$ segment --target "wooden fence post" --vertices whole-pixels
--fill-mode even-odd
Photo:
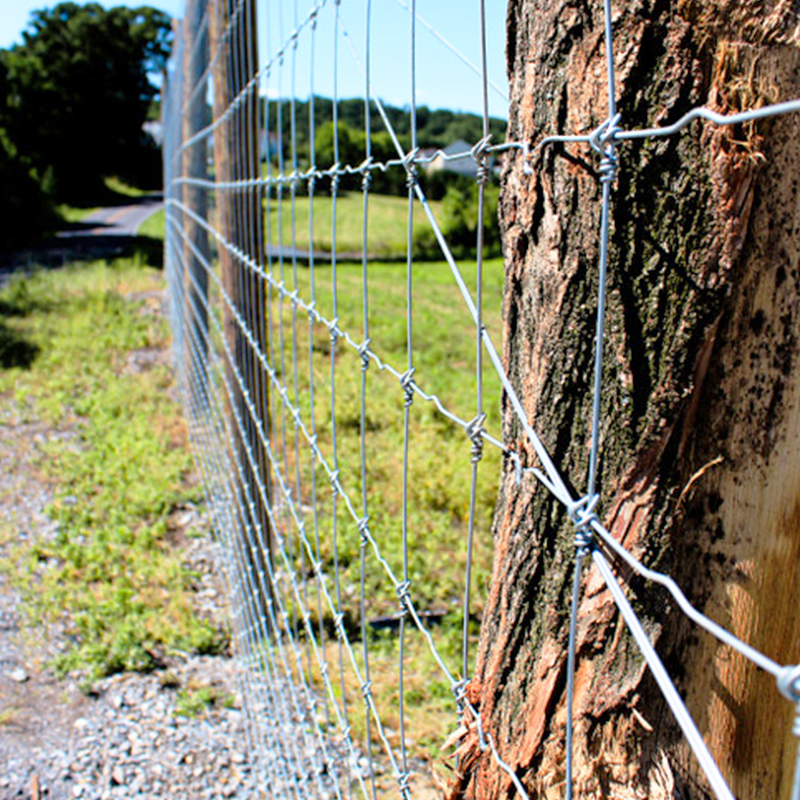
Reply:
[[[264,258],[263,213],[260,190],[240,188],[243,182],[259,176],[258,119],[258,83],[253,79],[258,69],[256,0],[246,0],[236,15],[231,0],[214,0],[210,9],[209,26],[212,52],[217,54],[212,68],[213,92],[213,115],[215,122],[228,112],[228,119],[214,130],[214,153],[217,225],[223,239],[233,245],[243,258],[221,245],[219,249],[220,280],[237,313],[238,321],[227,304],[223,302],[223,328],[233,363],[226,362],[228,384],[233,387],[232,406],[227,413],[237,415],[242,427],[233,421],[234,438],[232,458],[240,464],[245,486],[241,486],[239,547],[245,561],[244,568],[250,576],[253,609],[265,619],[266,601],[272,591],[267,559],[271,558],[271,527],[267,509],[270,501],[270,473],[266,448],[249,407],[255,408],[264,436],[270,434],[269,387],[259,359],[239,326],[241,321],[250,330],[260,352],[266,355],[266,300],[263,283],[243,259],[262,264]]]

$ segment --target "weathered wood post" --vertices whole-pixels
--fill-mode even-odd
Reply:
[[[215,61],[212,70],[214,123],[228,116],[214,131],[214,153],[217,227],[224,242],[218,246],[221,284],[233,308],[223,299],[222,307],[223,327],[230,359],[226,359],[226,380],[232,391],[228,411],[233,440],[231,458],[239,465],[244,484],[237,489],[242,493],[237,504],[241,555],[254,610],[266,620],[265,601],[271,591],[266,559],[271,558],[271,527],[268,512],[270,485],[267,451],[261,436],[270,436],[269,389],[260,360],[248,342],[241,324],[248,327],[261,353],[266,353],[266,300],[263,282],[233,249],[252,262],[262,264],[264,257],[263,226],[260,190],[242,187],[243,182],[258,177],[258,81],[254,80],[258,67],[256,0],[246,0],[236,13],[230,0],[213,0],[210,10],[209,28]],[[260,423],[253,419],[253,409]]]
[[[207,190],[190,182],[207,178],[207,138],[192,139],[209,123],[205,93],[200,85],[205,77],[208,61],[208,33],[202,22],[204,3],[199,0],[187,0],[182,29],[183,38],[182,133],[181,176],[184,180],[181,190],[182,202],[186,209],[182,214],[185,239],[183,247],[183,256],[186,269],[184,276],[184,293],[188,317],[186,353],[191,362],[189,369],[194,371],[196,380],[190,380],[189,385],[193,390],[192,404],[194,408],[207,408],[208,325],[207,312],[209,248],[208,233],[195,217],[206,221],[208,211]]]

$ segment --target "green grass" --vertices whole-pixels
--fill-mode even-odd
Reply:
[[[204,715],[208,711],[215,707],[231,708],[234,704],[234,697],[214,686],[189,684],[189,686],[179,689],[174,712],[175,716],[193,718]]]
[[[373,258],[404,258],[407,248],[408,200],[401,197],[372,194],[369,198],[369,214],[367,251]],[[341,195],[337,198],[336,248],[338,253],[353,254],[361,253],[363,242],[363,199],[361,194],[354,192]],[[267,241],[272,244],[281,244],[286,247],[292,245],[292,202],[285,196],[279,204],[274,198],[269,201]],[[333,249],[332,233],[333,201],[329,195],[317,194],[314,199],[314,250],[330,253]],[[296,198],[294,205],[295,242],[299,249],[309,249],[310,242],[309,223],[309,198],[300,196]],[[428,223],[417,213],[413,229],[417,235]],[[439,212],[441,204],[435,200],[430,203],[435,215]]]
[[[152,667],[159,652],[215,649],[221,642],[216,632],[190,614],[192,576],[185,573],[170,545],[170,513],[199,492],[186,486],[189,467],[184,428],[170,393],[171,379],[166,366],[131,374],[127,352],[164,345],[166,330],[128,295],[162,285],[154,272],[120,263],[87,265],[14,282],[0,296],[6,314],[7,358],[0,388],[37,416],[76,433],[77,439],[49,443],[41,468],[57,488],[51,512],[61,525],[57,541],[27,548],[18,582],[34,615],[67,621],[76,645],[60,659],[60,667],[98,675],[118,669]],[[453,673],[460,673],[460,633],[471,485],[470,439],[430,403],[416,397],[409,414],[408,572],[416,608],[444,616],[431,630]],[[310,429],[312,415],[309,388],[313,373],[317,442],[328,464],[334,463],[331,411],[335,410],[339,479],[360,513],[361,481],[360,442],[361,362],[358,354],[341,339],[333,351],[335,398],[330,391],[332,350],[329,332],[272,294],[269,299],[271,354],[279,365],[293,399],[296,378],[301,416]],[[423,263],[412,267],[415,382],[465,421],[476,416],[475,328],[446,263]],[[398,380],[373,362],[366,373],[367,487],[371,533],[397,577],[403,574],[402,499],[404,399]],[[281,410],[272,392],[272,443],[294,492],[295,466],[301,475],[300,501],[313,547],[312,474],[316,477],[320,553],[326,572],[332,575],[335,545],[343,612],[353,640],[360,638],[360,536],[342,501],[338,500],[334,541],[333,499],[326,471],[312,460],[308,444]],[[359,264],[319,265],[314,270],[274,262],[273,273],[317,308],[357,342],[363,339],[362,271]],[[411,630],[406,641],[409,735],[424,749],[435,750],[454,714],[452,695],[423,638]],[[373,349],[384,362],[403,372],[407,361],[405,264],[372,262],[368,266],[369,332]],[[481,613],[491,571],[491,522],[500,471],[500,452],[487,444],[479,470],[473,576],[473,614]],[[397,635],[376,632],[371,643],[373,689],[381,715],[397,744]],[[332,684],[341,691],[330,612],[317,617],[316,582],[291,523],[284,530],[290,560],[307,580],[307,602],[314,624],[326,627]],[[366,549],[367,619],[396,615],[398,595],[371,549]],[[484,264],[485,325],[499,344],[501,331],[502,261]],[[500,436],[500,385],[491,368],[484,365],[485,427]],[[381,198],[390,201],[383,210],[377,201],[373,227],[381,229],[386,209],[405,214],[403,199]],[[200,713],[207,699],[187,695],[181,702],[187,713]],[[163,214],[152,217],[141,232],[155,238],[163,229]],[[355,702],[360,690],[351,671],[344,676],[345,692]],[[466,283],[474,293],[476,264],[461,264]],[[353,730],[363,736],[365,724],[354,714]],[[405,220],[391,235],[404,242]],[[326,212],[318,203],[317,219]]]
[[[470,441],[462,429],[447,419],[430,403],[417,398],[411,408],[409,429],[408,561],[413,596],[422,609],[451,613],[459,607],[463,590],[471,480]],[[427,393],[437,395],[448,409],[466,421],[476,416],[475,328],[445,263],[416,264],[412,273],[415,382]],[[402,576],[402,460],[404,429],[404,395],[397,379],[372,363],[367,374],[366,407],[366,453],[370,527],[395,573]],[[284,338],[285,381],[293,391],[292,341],[296,331],[297,377],[301,414],[310,430],[309,369],[313,366],[315,393],[314,417],[320,449],[329,464],[333,464],[330,334],[324,326],[316,324],[312,333],[313,351],[310,356],[308,315],[299,312],[293,325],[290,303],[272,300],[273,348]],[[369,311],[372,348],[384,362],[403,372],[406,366],[406,271],[404,265],[373,263],[369,266]],[[341,482],[360,510],[360,428],[361,360],[353,349],[340,340],[336,348],[335,373],[336,446]],[[489,577],[491,557],[490,527],[500,469],[500,451],[487,445],[480,467],[476,509],[475,568],[476,610],[480,610]],[[346,614],[358,620],[359,534],[343,503],[337,503],[337,548]],[[336,276],[338,325],[357,342],[363,340],[360,267],[355,265],[339,265]],[[397,595],[370,551],[367,584],[370,618],[396,612]],[[485,263],[485,324],[497,341],[501,325],[502,262],[495,260]],[[330,565],[333,559],[333,501],[326,472],[317,464],[318,506],[322,556]],[[289,478],[294,477],[295,430],[273,402],[273,434],[278,457],[287,464]],[[485,428],[500,436],[499,380],[484,362]],[[314,270],[316,307],[327,319],[334,319],[331,267]],[[311,506],[311,461],[307,444],[299,435],[302,496],[305,506]],[[297,271],[297,287],[302,298],[311,297],[310,272],[304,268]],[[475,263],[461,265],[467,285],[475,285]],[[283,279],[294,289],[294,278],[286,265]]]
[[[432,403],[416,398],[410,410],[409,433],[407,557],[411,596],[418,610],[441,618],[430,630],[453,675],[461,675],[461,610],[466,566],[471,476],[471,442],[460,427],[443,416]],[[361,511],[361,361],[354,349],[340,339],[333,354],[335,398],[331,394],[331,345],[329,329],[316,322],[310,332],[308,315],[300,310],[293,319],[291,302],[270,298],[270,338],[272,354],[293,401],[296,376],[301,417],[311,432],[310,372],[313,376],[315,400],[313,411],[318,445],[328,465],[334,465],[332,407],[336,417],[336,451],[340,482],[360,515]],[[311,549],[316,550],[316,535],[331,594],[337,561],[341,606],[362,674],[364,670],[360,642],[361,534],[341,498],[337,502],[335,536],[333,498],[327,472],[312,460],[307,440],[280,406],[273,391],[271,407],[272,444],[295,501],[299,497]],[[426,263],[413,266],[412,278],[415,381],[427,394],[436,394],[450,411],[467,421],[476,416],[475,328],[446,263]],[[404,565],[402,512],[404,396],[398,380],[372,362],[366,376],[366,455],[368,510],[371,533],[396,577],[402,581]],[[410,625],[406,637],[407,736],[415,741],[415,752],[434,754],[456,716],[452,693],[424,638]],[[336,270],[336,309],[334,313],[333,268],[324,264],[311,271],[273,263],[273,274],[307,301],[313,294],[318,310],[358,342],[364,340],[361,265],[340,263]],[[407,364],[406,269],[404,264],[371,262],[368,267],[369,333],[372,348],[383,361],[402,372]],[[305,602],[314,625],[326,630],[330,682],[339,697],[343,687],[353,709],[360,708],[360,688],[346,658],[342,676],[331,614],[319,592],[308,557],[291,520],[281,526],[289,559],[306,579]],[[487,444],[478,472],[471,611],[476,618],[482,613],[490,577],[492,552],[491,524],[501,466],[501,452]],[[399,643],[396,631],[370,633],[370,665],[375,701],[394,746],[399,745],[397,670]],[[371,620],[396,616],[400,608],[395,588],[370,546],[366,554],[366,619]],[[494,259],[484,264],[484,322],[496,342],[500,343],[503,263]],[[500,436],[500,384],[489,365],[484,363],[485,427],[496,436]],[[476,263],[460,264],[467,286],[475,287]],[[360,738],[366,734],[365,721],[353,710],[350,723]],[[325,694],[321,675],[312,669],[311,681]],[[473,621],[471,654],[474,659],[478,625]],[[316,480],[316,521],[313,515],[312,474]],[[292,586],[284,580],[281,595],[292,598]],[[300,489],[296,489],[296,466],[300,474]]]
[[[109,177],[105,179],[105,186],[112,193],[133,199],[137,199],[148,196],[153,192],[150,190],[144,190],[130,185],[116,177]]]
[[[63,203],[57,206],[57,212],[64,222],[71,224],[79,223],[103,206],[123,205],[152,194],[152,192],[143,190],[130,186],[117,178],[105,178],[105,186],[99,196],[87,201],[78,207]]]
[[[131,300],[129,295],[161,287],[161,274],[122,261],[84,265],[13,280],[0,294],[6,335],[16,342],[0,373],[0,392],[31,417],[71,436],[52,436],[44,446],[38,467],[55,492],[49,515],[58,522],[58,533],[52,541],[31,541],[18,547],[12,576],[22,592],[31,619],[63,624],[73,643],[57,660],[59,670],[83,672],[89,679],[123,669],[149,669],[171,652],[214,652],[225,644],[218,631],[195,616],[191,601],[194,576],[183,567],[172,540],[176,534],[170,515],[185,502],[199,502],[201,491],[187,480],[191,467],[180,410],[173,396],[171,369],[164,363],[136,370],[130,353],[165,348],[167,332],[159,316],[147,312],[144,300]],[[15,533],[8,520],[2,532],[14,542]]]
[[[93,213],[99,208],[93,205],[85,207],[77,207],[64,204],[59,204],[56,209],[59,216],[67,223],[76,223],[80,222]]]
[[[165,210],[161,209],[150,216],[143,222],[138,231],[139,236],[155,239],[163,240],[165,236]]]

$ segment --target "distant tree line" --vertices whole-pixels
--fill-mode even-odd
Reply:
[[[366,153],[365,102],[358,98],[339,100],[337,107],[338,125],[333,124],[333,102],[330,98],[314,97],[314,142],[313,155],[310,146],[311,127],[308,101],[262,101],[262,112],[271,140],[265,147],[274,168],[289,172],[292,159],[297,158],[299,170],[308,169],[312,159],[319,169],[329,169],[335,162],[334,138],[338,149],[338,163],[356,168],[364,161]],[[478,221],[478,186],[473,177],[445,169],[427,171],[420,167],[418,179],[429,200],[443,200],[438,221],[455,256],[464,257],[474,256]],[[421,147],[441,149],[461,139],[470,147],[482,138],[483,126],[481,117],[475,114],[421,106],[417,108],[417,141]],[[398,159],[397,150],[374,101],[370,111],[371,154],[374,161],[384,163]],[[501,251],[497,217],[498,185],[493,178],[487,188],[484,216],[486,255],[499,255]],[[400,196],[407,194],[406,172],[401,166],[386,170],[372,170],[371,192]],[[411,147],[411,116],[408,110],[384,104],[384,110],[404,152]],[[415,240],[415,254],[419,257],[440,258],[439,248],[431,229],[426,231]],[[493,142],[503,142],[507,121],[491,117],[489,127]],[[360,190],[360,175],[342,175],[339,181],[339,191]],[[303,195],[307,188],[301,184],[296,190]]]
[[[480,115],[444,109],[431,109],[424,105],[416,108],[417,139],[421,146],[440,148],[460,139],[475,144],[482,136],[483,124]],[[308,146],[310,135],[309,102],[305,100],[294,100],[294,116],[290,99],[265,101],[267,128],[274,133],[280,132],[287,151],[290,145],[293,115],[298,152],[304,157],[308,154]],[[338,121],[353,130],[365,132],[365,102],[360,97],[338,100],[337,109]],[[392,127],[405,150],[410,147],[411,116],[408,109],[396,107],[383,103],[383,109]],[[330,98],[314,97],[314,124],[317,131],[333,119],[333,102]],[[370,103],[370,131],[380,138],[389,136],[375,101]],[[491,117],[488,123],[494,141],[503,141],[508,123],[503,119]]]
[[[171,21],[167,14],[150,7],[105,9],[96,3],[63,2],[52,8],[35,11],[20,43],[0,52],[0,180],[5,188],[0,200],[6,247],[27,240],[53,225],[55,203],[86,203],[102,195],[105,178],[113,175],[142,188],[156,188],[160,183],[160,149],[143,130],[143,125],[152,113],[159,89],[150,82],[149,75],[163,71],[171,46]]]

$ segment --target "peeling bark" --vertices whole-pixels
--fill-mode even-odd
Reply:
[[[797,115],[732,129],[700,123],[669,139],[619,145],[620,169],[614,191],[600,472],[601,518],[613,535],[647,563],[674,575],[696,606],[782,664],[800,661],[800,620],[790,601],[797,588],[800,541],[800,276],[800,204],[797,193],[800,146]],[[596,161],[587,147],[568,145],[544,149],[531,177],[512,163],[505,173],[500,212],[506,246],[505,363],[532,423],[559,467],[582,491],[587,471],[600,196]],[[513,465],[506,464],[496,513],[494,570],[471,695],[503,758],[536,798],[564,796],[564,744],[567,617],[574,549],[565,515],[531,478],[516,486]],[[670,123],[698,104],[726,113],[800,96],[799,14],[789,2],[631,0],[613,5],[618,107],[625,129]],[[578,641],[576,756],[578,796],[613,798],[706,797],[706,785],[597,574],[590,570],[584,578]],[[791,709],[770,680],[687,623],[662,591],[619,569],[638,611],[738,798],[777,797],[787,794],[792,775]],[[509,0],[507,56],[513,97],[508,137],[534,144],[550,133],[587,133],[607,118],[602,6],[594,0]],[[514,796],[513,783],[489,755],[479,755],[476,731],[461,741],[461,773],[452,788],[454,797],[499,798]],[[504,408],[505,437],[533,466],[537,461],[509,407]]]

